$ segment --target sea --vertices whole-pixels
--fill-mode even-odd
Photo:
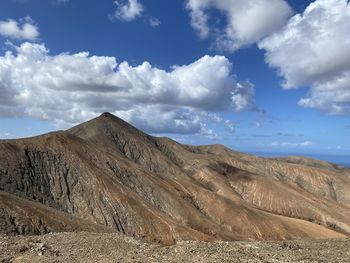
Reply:
[[[338,155],[318,154],[313,154],[293,153],[283,154],[283,153],[263,152],[248,152],[251,154],[264,157],[275,157],[296,156],[301,156],[325,161],[337,164],[345,167],[350,168],[350,156],[344,155]]]

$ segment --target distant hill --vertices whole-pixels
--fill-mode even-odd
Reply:
[[[119,118],[108,113],[104,113],[99,117],[68,130],[26,139],[0,141],[0,232],[8,234],[39,234],[66,231],[117,232],[127,235],[167,244],[180,240],[273,240],[311,238],[340,238],[350,235],[350,170],[326,162],[297,157],[270,159],[235,152],[221,145],[199,146],[182,145],[168,138],[157,138],[144,133]]]

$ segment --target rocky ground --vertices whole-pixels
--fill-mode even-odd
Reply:
[[[85,233],[67,233],[49,234],[41,236],[0,236],[0,262],[118,262],[122,263],[133,262],[335,262],[350,262],[350,239],[316,240],[285,241],[277,242],[214,242],[210,243],[200,242],[179,242],[175,245],[169,246],[147,243],[117,234],[100,234],[83,232]]]

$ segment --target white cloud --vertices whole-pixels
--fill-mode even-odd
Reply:
[[[319,109],[330,114],[350,114],[350,5],[347,0],[317,0],[309,5],[302,14],[298,14],[291,18],[287,25],[281,30],[263,40],[259,45],[260,48],[266,50],[266,61],[272,67],[277,68],[279,73],[284,79],[283,87],[287,89],[305,86],[310,86],[311,89],[307,96],[299,101],[300,106]]]
[[[105,111],[110,111],[133,123],[139,127],[151,132],[188,133],[194,133],[203,131],[205,122],[209,121],[208,113],[220,111],[240,111],[254,108],[254,89],[252,84],[245,82],[237,82],[235,76],[232,72],[232,64],[223,56],[204,56],[190,65],[175,66],[169,71],[153,67],[148,61],[134,67],[125,62],[118,64],[115,57],[90,56],[87,52],[72,54],[65,53],[54,56],[50,55],[48,50],[44,45],[26,42],[10,51],[0,58],[0,115],[13,116],[29,116],[34,118],[48,120],[65,127],[89,119]]]
[[[153,27],[157,27],[161,25],[161,21],[157,18],[150,15],[145,12],[145,10],[142,4],[139,0],[115,0],[114,5],[116,6],[116,10],[113,14],[109,16],[111,19],[115,19],[115,18],[122,21],[129,22],[138,18],[142,17],[144,20],[146,22]]]
[[[208,17],[207,15],[202,8],[204,9],[204,5],[203,7],[198,4],[197,1],[189,1],[187,4],[187,9],[191,10],[190,11],[191,24],[192,26],[197,32],[202,39],[207,38],[210,34],[210,29],[208,23]]]
[[[277,147],[289,147],[293,148],[298,147],[309,147],[313,145],[314,144],[310,141],[305,141],[303,142],[274,142],[270,145]]]
[[[286,22],[292,11],[286,1],[282,0],[271,0],[267,1],[263,0],[187,0],[187,8],[190,12],[191,24],[198,33],[201,38],[206,38],[212,34],[215,38],[214,47],[221,50],[227,50],[233,52],[241,48],[255,43],[283,26]],[[210,9],[220,10],[227,20],[226,28],[222,29],[217,27],[214,22],[209,25],[210,19]]]
[[[39,35],[39,32],[37,27],[34,23],[32,19],[29,17],[25,17],[27,18],[20,19],[19,22],[16,21],[12,19],[9,19],[5,21],[0,21],[0,35],[4,36],[5,37],[13,39],[26,40],[36,40]]]
[[[234,133],[236,128],[236,123],[232,121],[228,120],[225,120],[224,123],[226,128],[230,133]]]
[[[312,146],[314,144],[310,141],[306,141],[304,142],[303,142],[299,145],[307,147],[309,146]]]
[[[150,17],[148,20],[151,26],[153,27],[157,27],[161,25],[161,21],[158,19],[154,17]]]
[[[115,4],[117,9],[116,10],[114,14],[115,18],[125,21],[131,21],[140,16],[144,10],[143,5],[137,0],[115,0],[114,3]]]
[[[236,127],[237,124],[233,121],[231,120],[225,119],[219,115],[215,113],[208,113],[202,118],[211,123],[222,125],[223,125],[227,131],[231,133],[235,133]]]

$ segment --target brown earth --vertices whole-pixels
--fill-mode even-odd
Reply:
[[[166,246],[148,243],[118,234],[104,234],[80,232],[81,233],[58,233],[39,236],[0,236],[0,262],[23,263],[81,262],[88,263],[96,262],[107,263],[158,263],[170,262],[217,263],[242,263],[304,262],[309,263],[343,263],[350,262],[350,239],[312,240],[307,240],[270,242],[264,241],[257,242],[237,241],[233,242],[217,241],[213,242],[181,241],[174,245]]]
[[[40,234],[65,231],[119,232],[130,236],[164,244],[171,244],[183,240],[213,241],[218,240],[266,240],[344,238],[350,234],[350,170],[324,162],[302,158],[266,159],[232,151],[220,145],[194,147],[180,144],[167,138],[157,138],[148,135],[109,113],[104,113],[99,117],[68,130],[26,139],[0,141],[0,233],[11,234]]]

